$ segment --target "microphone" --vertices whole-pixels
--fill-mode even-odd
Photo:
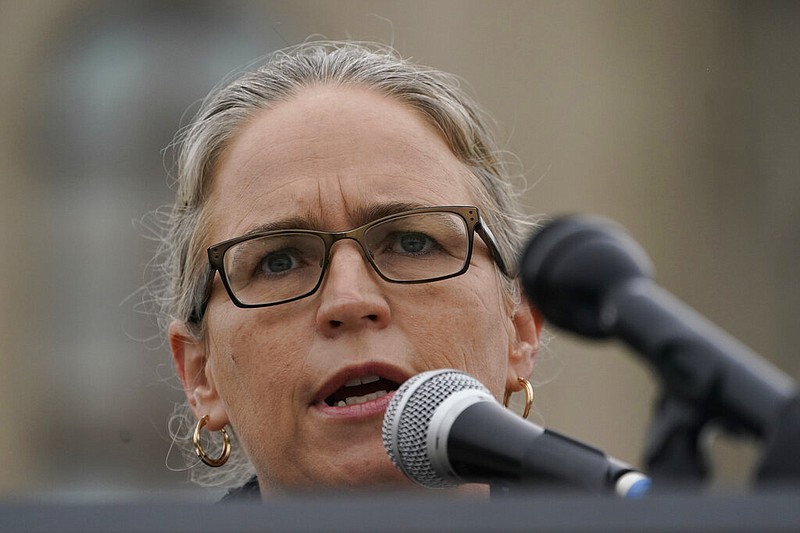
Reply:
[[[395,466],[414,482],[428,488],[443,488],[465,483],[490,483],[496,486],[519,486],[532,489],[563,487],[582,487],[597,493],[611,493],[630,498],[642,496],[650,486],[649,478],[594,448],[526,421],[502,407],[482,384],[474,378],[457,370],[444,369],[421,373],[407,380],[394,395],[384,416],[382,432],[384,448]]]
[[[577,215],[555,220],[538,232],[529,243],[522,257],[520,275],[525,292],[544,317],[558,327],[592,338],[620,338],[645,357],[654,367],[668,391],[706,413],[709,418],[720,416],[759,436],[764,436],[776,427],[786,405],[796,393],[792,380],[653,282],[651,262],[640,246],[617,225],[603,218]]]

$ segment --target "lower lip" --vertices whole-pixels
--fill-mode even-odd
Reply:
[[[391,399],[394,395],[396,391],[392,391],[379,398],[362,403],[342,407],[336,406],[330,406],[323,402],[316,405],[317,409],[325,416],[330,418],[345,419],[359,419],[372,418],[378,415],[382,416],[386,410]]]

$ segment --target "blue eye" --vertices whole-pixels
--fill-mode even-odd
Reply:
[[[280,251],[278,252],[270,253],[261,260],[260,265],[260,270],[267,274],[278,274],[290,270],[297,265],[297,260],[292,254],[286,251]]]
[[[404,233],[398,239],[398,244],[400,248],[398,251],[406,253],[412,253],[412,254],[424,252],[431,244],[431,240],[427,235],[420,233]]]

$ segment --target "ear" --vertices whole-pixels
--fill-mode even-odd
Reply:
[[[511,341],[509,348],[509,360],[506,384],[507,389],[514,392],[522,390],[517,378],[527,378],[532,373],[535,359],[539,348],[539,341],[543,322],[543,318],[536,308],[522,295],[520,303],[515,308],[511,319],[515,336]]]
[[[196,338],[185,323],[181,321],[174,321],[170,324],[168,332],[169,342],[175,366],[183,386],[188,403],[198,420],[205,415],[209,415],[209,420],[206,426],[210,431],[216,431],[225,426],[229,421],[226,411],[215,384],[214,377],[208,365],[208,356],[206,343],[201,339]]]

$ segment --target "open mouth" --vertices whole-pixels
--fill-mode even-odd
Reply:
[[[399,388],[399,384],[391,380],[375,375],[370,375],[354,378],[350,380],[332,394],[327,397],[324,401],[328,406],[343,407],[364,403],[377,399]]]

